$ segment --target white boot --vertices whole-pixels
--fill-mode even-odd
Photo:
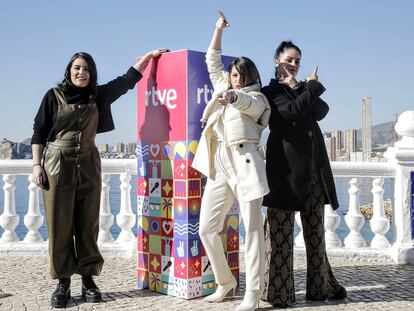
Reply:
[[[232,291],[232,297],[234,297],[236,288],[237,286],[237,282],[235,278],[233,276],[232,281],[228,283],[223,285],[219,285],[214,293],[204,298],[204,301],[211,302],[219,302],[223,301],[227,294],[231,291]]]
[[[246,290],[242,303],[237,307],[235,311],[253,311],[257,309],[255,308],[259,308],[259,302],[262,294],[262,290]]]

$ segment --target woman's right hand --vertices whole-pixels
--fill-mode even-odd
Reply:
[[[227,20],[227,19],[223,13],[224,12],[219,11],[220,17],[217,21],[216,23],[216,27],[217,29],[222,31],[222,30],[230,25]]]
[[[35,165],[33,168],[33,177],[35,181],[36,185],[43,189],[47,186],[46,185],[47,179],[46,174],[42,166],[38,165]]]

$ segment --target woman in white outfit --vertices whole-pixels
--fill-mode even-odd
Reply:
[[[206,55],[206,61],[214,89],[213,97],[204,110],[202,120],[204,127],[192,166],[208,178],[201,205],[199,234],[211,263],[217,285],[217,291],[205,299],[210,302],[220,302],[230,292],[235,290],[237,283],[228,265],[219,234],[222,230],[226,214],[236,199],[238,201],[246,232],[245,242],[246,278],[246,291],[243,301],[236,310],[254,310],[258,304],[264,285],[264,236],[261,209],[262,197],[269,191],[266,176],[264,159],[259,151],[258,146],[262,130],[267,126],[270,114],[270,107],[266,98],[260,91],[260,78],[257,68],[251,60],[245,57],[236,58],[225,72],[221,59],[221,39],[223,30],[230,25],[220,11],[221,16],[218,20],[211,43]]]

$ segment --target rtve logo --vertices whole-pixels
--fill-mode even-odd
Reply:
[[[176,101],[178,97],[177,92],[174,88],[166,89],[157,89],[153,86],[150,90],[145,92],[145,102],[146,106],[150,105],[156,106],[165,104],[169,109],[176,109],[177,105]],[[201,104],[203,101],[206,105],[211,98],[214,90],[208,88],[208,84],[204,84],[204,86],[196,89],[197,104]]]

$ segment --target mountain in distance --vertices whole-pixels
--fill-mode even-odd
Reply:
[[[378,145],[390,145],[394,143],[396,135],[394,127],[395,127],[395,121],[392,121],[388,122],[372,126],[372,130],[371,134],[372,142],[373,146]],[[360,148],[362,147],[361,136],[362,129],[358,129],[357,132],[357,147]]]
[[[32,157],[32,152],[30,142],[30,138],[26,139],[22,142],[21,143],[13,142],[5,138],[3,138],[0,142],[0,160],[19,159],[31,159]]]

